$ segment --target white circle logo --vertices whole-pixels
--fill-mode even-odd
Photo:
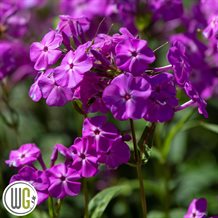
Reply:
[[[37,204],[38,198],[37,193],[34,187],[29,183],[25,181],[17,181],[12,183],[7,186],[3,193],[2,199],[4,207],[6,208],[8,212],[14,215],[19,216],[23,216],[28,214],[32,212],[35,208]]]

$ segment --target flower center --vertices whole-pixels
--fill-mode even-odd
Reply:
[[[81,153],[83,154],[80,154],[80,157],[83,161],[86,157],[85,154]]]
[[[25,154],[23,154],[19,157],[22,159],[25,158]]]
[[[100,134],[100,130],[99,129],[95,129],[94,132],[95,135],[99,135]]]
[[[124,95],[124,98],[127,102],[130,98],[131,100],[131,95],[127,93],[127,94]]]
[[[48,50],[48,47],[46,45],[43,50],[45,52],[49,51]]]
[[[139,54],[135,51],[133,51],[132,54],[133,57],[135,57]]]
[[[60,179],[63,183],[66,179],[66,177],[62,175],[60,178]]]
[[[196,213],[193,213],[192,216],[194,218],[196,217]]]
[[[73,69],[74,65],[72,62],[70,65],[69,63],[70,69]]]

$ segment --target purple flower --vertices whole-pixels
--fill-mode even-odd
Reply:
[[[37,144],[24,144],[23,146],[22,144],[18,150],[13,150],[10,152],[9,159],[9,160],[4,161],[10,166],[17,167],[21,167],[24,165],[31,164],[37,160],[39,158],[40,154],[40,149],[35,145]]]
[[[207,203],[206,199],[202,198],[198,199],[194,199],[189,206],[188,210],[184,217],[185,218],[206,218]]]
[[[75,169],[69,167],[64,164],[60,164],[56,165],[47,170],[46,173],[50,182],[50,186],[48,189],[49,195],[52,197],[60,199],[64,198],[66,196],[75,196],[79,194],[81,186],[81,183],[76,181],[81,178],[80,177],[78,173],[75,170]]]
[[[60,57],[62,53],[58,48],[59,48],[62,42],[62,38],[61,34],[57,33],[56,31],[52,30],[44,36],[41,42],[35,42],[31,45],[30,50],[30,57],[33,62],[35,62],[34,68],[39,71],[44,70],[50,65],[51,65],[55,64]]]
[[[177,85],[183,86],[188,79],[191,71],[191,67],[186,56],[186,51],[185,47],[181,42],[177,41],[173,43],[173,44],[169,51],[167,56],[169,61],[172,65],[173,66],[174,74],[176,81],[179,84]]]
[[[218,13],[218,4],[217,0],[201,0],[200,2],[200,6],[203,13],[205,14],[206,18],[210,19],[210,18]]]
[[[96,16],[104,16],[108,14],[107,12],[109,11],[110,13],[110,4],[107,3],[109,3],[108,0],[81,0],[73,1],[65,0],[61,0],[60,3],[61,11],[66,14],[69,14],[74,17],[81,17],[85,16],[89,18],[89,19],[93,19]]]
[[[13,54],[13,43],[10,43],[6,41],[1,41],[0,44],[0,80],[2,79],[9,74],[13,72],[16,68],[16,61]]]
[[[181,58],[184,58],[184,54],[186,57],[185,63],[187,63],[188,62],[191,66],[193,68],[201,69],[202,65],[202,62],[204,65],[205,53],[207,49],[207,46],[200,41],[192,34],[175,34],[170,37],[171,44],[173,45],[178,44],[175,46],[179,49],[178,50],[180,53]]]
[[[149,0],[148,3],[149,6],[151,10],[154,14],[154,18],[157,19],[161,18],[167,21],[182,17],[183,13],[183,7],[182,0]]]
[[[66,36],[70,37],[74,36],[78,36],[82,34],[82,33],[87,31],[88,30],[90,25],[90,21],[86,18],[85,17],[79,18],[74,18],[70,16],[66,15],[63,15],[59,16],[60,20],[57,27],[58,32],[64,33]]]
[[[101,152],[99,156],[99,162],[102,163],[106,164],[109,168],[116,168],[122,164],[124,164],[128,162],[130,158],[130,151],[128,145],[121,140],[123,139],[119,139],[114,141],[111,140],[106,151],[105,152]]]
[[[148,64],[150,64],[155,61],[155,57],[153,51],[147,46],[147,42],[145,40],[135,39],[128,39],[122,41],[117,45],[115,49],[116,59],[116,63],[118,67],[122,70],[133,73],[134,75],[138,75],[144,72],[147,68]]]
[[[178,105],[178,101],[176,97],[176,90],[172,74],[166,73],[162,73],[157,75],[150,77],[150,82],[152,86],[152,92],[147,103],[148,110],[144,117],[147,120],[151,122],[163,122],[168,121],[172,118],[174,114],[175,108]]]
[[[72,100],[73,100],[74,93],[72,89],[68,88],[61,87],[57,85],[53,77],[53,71],[52,69],[48,69],[45,73],[39,73],[39,74],[34,83],[31,87],[29,93],[29,94],[33,101],[37,102],[38,101],[42,98],[46,99],[46,104],[50,106],[63,106],[68,102]]]
[[[73,160],[72,167],[78,171],[81,176],[86,178],[94,176],[98,171],[98,166],[97,162],[98,160],[96,150],[94,146],[93,141],[91,138],[87,138],[83,137],[84,138],[78,138],[74,141],[74,145],[73,145],[68,149],[72,152],[71,153]]]
[[[188,83],[185,83],[184,89],[186,93],[193,101],[194,102],[197,104],[198,108],[198,112],[204,116],[206,118],[208,118],[208,114],[206,110],[206,106],[207,104],[204,99],[203,100],[197,91],[196,91],[192,85],[193,84],[191,84],[187,82]]]
[[[118,1],[116,6],[118,11],[117,10],[117,14],[119,14],[119,18],[122,23],[124,23],[124,24],[127,28],[131,30],[131,32],[136,32],[137,34],[137,30],[135,26],[135,19],[137,11],[137,7],[139,3],[140,2],[138,2],[134,0],[120,0]]]
[[[147,100],[151,93],[151,89],[150,85],[146,79],[141,77],[133,77],[131,74],[127,73],[126,74],[122,74],[113,79],[109,86],[104,89],[103,96],[103,100],[106,106],[110,109],[112,113],[115,118],[120,120],[133,119],[139,119],[143,117],[147,112]]]
[[[39,87],[42,93],[43,98],[47,99],[46,100],[46,104],[50,106],[62,106],[66,104],[67,102],[72,100],[73,98],[74,92],[71,90],[73,89],[61,87],[57,85],[53,77],[53,70],[47,70],[44,76],[40,77],[39,81],[38,82]]]
[[[120,137],[121,137],[116,127],[112,124],[107,122],[105,116],[96,116],[98,117],[88,118],[87,118],[84,120],[82,133],[83,137],[88,137],[88,136],[94,139],[95,142],[97,147],[97,151],[104,151],[108,148],[108,144],[109,144],[111,140],[114,140]]]
[[[82,80],[84,76],[84,74],[92,68],[92,62],[90,58],[86,55],[85,49],[81,48],[78,48],[75,52],[71,51],[68,52],[62,61],[60,66],[56,68],[55,67],[54,76],[55,80],[57,84],[63,87],[73,88],[77,86]]]
[[[51,164],[50,162],[51,167],[54,165],[58,157],[58,153],[59,153],[66,157],[69,156],[69,149],[63,145],[61,144],[56,144],[53,149],[53,151],[51,157],[50,156]]]
[[[207,27],[204,29],[203,34],[207,39],[217,38],[218,30],[218,16],[216,15],[215,15],[211,17],[208,23],[209,23]]]
[[[38,83],[43,76],[44,76],[43,73],[38,73],[38,75],[36,77],[34,82],[31,86],[29,91],[29,95],[31,99],[35,102],[41,101],[40,100],[42,97],[42,93]]]
[[[38,205],[40,204],[48,198],[48,192],[49,182],[46,176],[44,171],[40,171],[35,169],[35,168],[29,166],[25,166],[19,170],[18,174],[15,175],[11,177],[10,182],[11,183],[15,181],[26,181],[30,183],[36,189],[38,196]]]
[[[74,97],[82,102],[83,110],[87,113],[91,113],[100,112],[104,113],[108,111],[108,110],[102,100],[101,96],[104,89],[107,85],[107,80],[103,79],[101,76],[97,76],[97,75],[93,73],[94,74],[88,74],[84,75],[83,79],[79,85],[75,88]]]

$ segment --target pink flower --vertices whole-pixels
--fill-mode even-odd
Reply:
[[[64,164],[59,164],[54,166],[48,170],[46,172],[47,175],[51,185],[50,186],[48,189],[49,195],[56,198],[61,199],[65,197],[66,196],[74,196],[78,195],[80,191],[81,183],[76,181],[81,178],[80,177],[78,173],[73,169],[69,167]]]
[[[12,150],[10,153],[9,158],[9,160],[4,161],[10,166],[17,167],[21,167],[24,165],[30,164],[34,162],[39,158],[40,154],[40,149],[35,145],[37,144],[25,144],[21,146],[20,147],[20,148],[16,150]]]
[[[53,30],[52,30],[44,36],[41,42],[35,42],[31,45],[30,50],[30,57],[33,62],[35,62],[34,68],[39,71],[44,70],[50,65],[52,65],[56,63],[56,62],[60,57],[62,53],[58,48],[59,48],[62,42],[62,35]]]
[[[77,138],[72,146],[69,148],[71,152],[73,160],[72,167],[78,171],[82,177],[86,177],[86,178],[94,176],[97,172],[98,170],[98,166],[97,162],[98,160],[97,155],[93,142],[91,138]]]
[[[63,59],[60,66],[56,68],[55,67],[54,77],[57,84],[63,87],[73,88],[77,86],[82,80],[84,76],[85,73],[91,69],[92,65],[92,61],[88,57],[85,52],[85,49],[79,47],[75,52],[71,51],[69,51]]]

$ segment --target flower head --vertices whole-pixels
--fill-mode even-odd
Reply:
[[[50,187],[49,185],[48,191],[50,196],[53,197],[60,199],[64,198],[66,196],[74,196],[78,195],[80,191],[81,183],[76,181],[80,179],[80,178],[79,174],[72,168],[61,163],[61,164],[56,165],[47,170],[46,173],[50,182]]]
[[[47,69],[47,67],[56,63],[56,62],[60,57],[62,53],[58,48],[59,48],[63,40],[61,34],[57,33],[56,31],[52,30],[44,36],[41,42],[35,42],[31,45],[30,50],[30,57],[33,62],[35,62],[34,68],[39,71]]]
[[[79,36],[84,32],[88,30],[90,25],[90,21],[86,18],[84,17],[78,18],[74,18],[68,15],[61,15],[60,17],[60,21],[58,24],[57,28],[58,32],[63,33],[67,36],[70,37],[75,36]]]
[[[69,148],[71,152],[73,160],[72,167],[78,171],[81,176],[86,178],[94,176],[98,171],[98,165],[97,163],[98,159],[96,150],[94,146],[92,138],[84,137],[82,138],[78,138],[74,141],[74,145],[73,145]]]
[[[105,104],[112,113],[116,119],[122,120],[131,119],[138,119],[143,118],[147,111],[147,100],[151,93],[151,87],[149,83],[145,78],[141,77],[133,77],[130,73],[126,73],[120,75],[113,79],[109,86],[104,89],[103,96],[103,100]]]
[[[182,0],[149,0],[148,3],[154,15],[154,18],[161,18],[166,21],[172,20],[178,18],[180,18],[183,14],[183,7]]]
[[[194,102],[197,104],[198,108],[198,112],[203,115],[204,115],[205,118],[208,118],[208,114],[206,110],[206,107],[207,103],[205,101],[194,88],[192,84],[187,82],[188,83],[185,83],[184,89],[186,93],[193,101]]]
[[[151,122],[164,122],[169,120],[173,118],[174,112],[175,107],[178,105],[178,101],[176,97],[176,90],[175,85],[173,82],[173,78],[172,74],[166,73],[163,73],[150,77],[150,84],[151,82],[152,91],[147,103],[148,110],[144,117],[147,120]]]
[[[19,149],[10,151],[9,160],[4,161],[10,166],[17,167],[21,167],[28,164],[31,164],[37,160],[40,155],[40,149],[35,145],[37,144],[22,144]]]
[[[65,88],[57,85],[54,79],[53,74],[53,69],[49,69],[44,72],[46,73],[39,73],[38,76],[35,81],[32,85],[29,92],[29,96],[31,97],[33,101],[37,102],[38,101],[42,98],[46,99],[46,104],[50,106],[62,106],[73,99],[74,94],[73,90],[69,88]]]
[[[206,199],[202,198],[198,199],[194,199],[189,206],[188,210],[184,217],[185,218],[206,218],[207,203]]]
[[[10,182],[11,183],[15,181],[26,181],[30,183],[36,189],[38,196],[38,204],[40,204],[48,198],[48,192],[49,182],[46,176],[44,171],[40,171],[35,169],[35,168],[29,166],[25,166],[19,170],[18,174],[15,175],[11,177]]]
[[[188,79],[191,71],[191,67],[186,56],[186,51],[185,47],[181,42],[177,41],[173,43],[173,44],[169,51],[167,56],[169,61],[172,65],[173,66],[174,74],[176,81],[179,84],[177,85],[183,86]]]
[[[54,77],[57,84],[63,87],[74,88],[81,82],[83,78],[85,73],[89,71],[92,67],[92,61],[88,57],[84,49],[80,47],[75,52],[71,51],[68,52],[63,59],[60,66],[56,67],[54,73]]]
[[[130,158],[130,151],[128,145],[121,140],[123,139],[119,139],[112,141],[112,140],[107,144],[107,148],[104,152],[100,152],[99,157],[99,162],[102,163],[106,164],[109,168],[116,168],[120,166],[122,164],[124,164],[128,162]]]
[[[106,121],[106,117],[104,116],[96,116],[98,117],[88,118],[87,118],[84,120],[82,133],[83,137],[88,137],[88,136],[94,139],[95,142],[97,147],[97,151],[101,151],[107,149],[108,145],[112,139],[113,140],[114,140],[120,137],[121,137],[118,131],[114,125]]]
[[[115,49],[116,59],[116,64],[120,69],[125,71],[130,72],[135,75],[138,75],[142,73],[146,70],[148,65],[155,61],[155,57],[153,51],[147,46],[147,42],[144,40],[136,39],[128,38],[130,39],[123,40],[119,43],[118,44]]]

